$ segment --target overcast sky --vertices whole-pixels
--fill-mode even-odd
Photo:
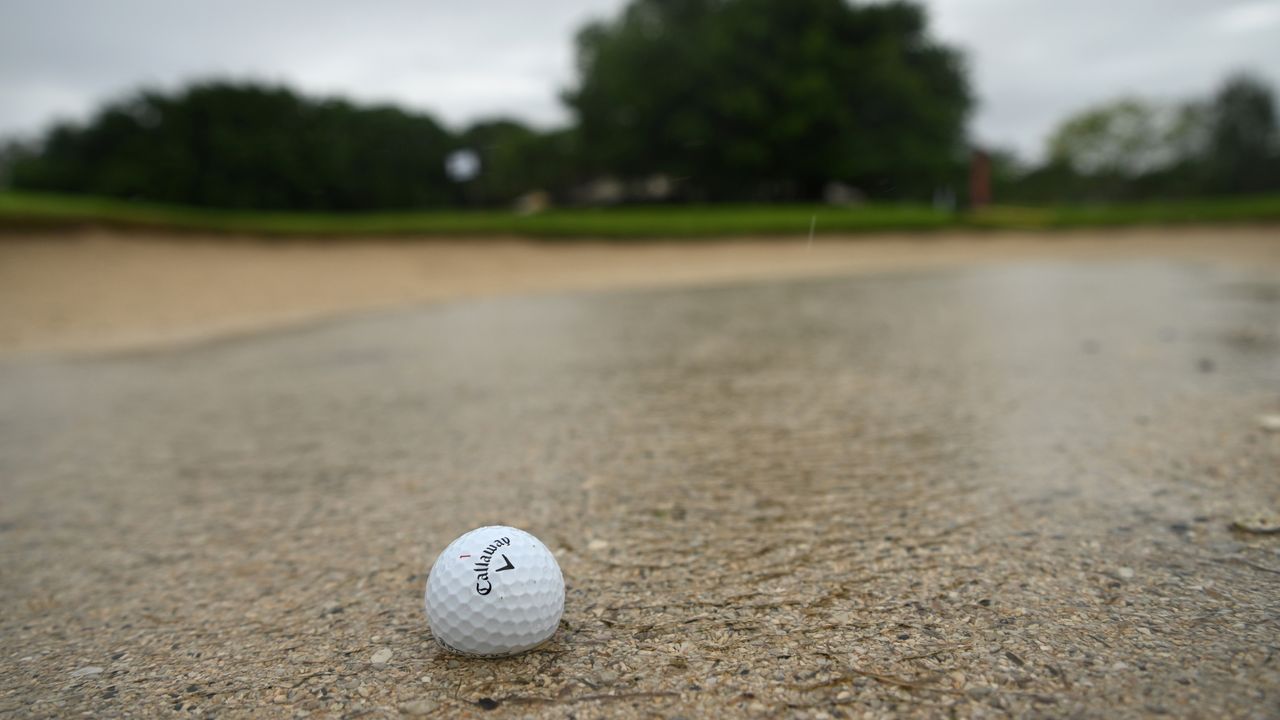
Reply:
[[[199,3],[170,0],[0,0],[0,136],[34,134],[55,119],[83,119],[101,102],[143,85],[171,88],[191,78],[226,77],[278,80],[312,93],[339,94],[362,101],[388,101],[432,113],[455,127],[482,116],[511,115],[545,126],[568,120],[556,95],[574,80],[572,33],[586,21],[615,14],[625,0],[486,0],[472,3],[435,0],[276,0],[223,0]],[[1280,0],[928,0],[934,35],[965,50],[980,103],[972,124],[974,135],[983,141],[1038,155],[1046,134],[1067,114],[1089,104],[1134,92],[1167,99],[1207,94],[1228,71],[1245,67],[1259,72],[1280,88]]]

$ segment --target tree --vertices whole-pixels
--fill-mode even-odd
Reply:
[[[1049,139],[1049,163],[1024,177],[1026,188],[1055,200],[1101,200],[1163,198],[1272,191],[1280,188],[1280,151],[1274,99],[1267,84],[1246,74],[1229,78],[1211,99],[1174,103],[1159,103],[1137,98],[1122,98],[1078,113],[1062,123]]]
[[[1214,97],[1209,109],[1211,128],[1209,132],[1207,164],[1211,190],[1224,193],[1246,193],[1277,189],[1280,185],[1280,152],[1275,103],[1271,90],[1262,80],[1246,74],[1240,74],[1228,79]]]
[[[1168,109],[1137,98],[1123,98],[1082,112],[1068,119],[1054,132],[1049,141],[1050,162],[1061,163],[1082,174],[1133,177],[1174,162],[1175,145],[1171,141],[1174,130],[1174,116]]]
[[[577,177],[576,145],[573,133],[565,130],[542,132],[510,119],[494,119],[476,123],[462,133],[458,143],[478,153],[481,163],[480,175],[472,182],[472,199],[484,205],[506,205],[529,191],[565,192]]]
[[[213,82],[197,84],[173,95],[143,91],[106,106],[86,126],[60,125],[50,130],[34,152],[21,155],[12,166],[12,185],[21,189],[72,192],[229,208],[369,210],[436,206],[451,203],[455,191],[444,175],[443,160],[453,141],[449,133],[429,117],[390,107],[357,107],[343,101],[306,99],[284,88],[253,84]]]
[[[11,140],[0,144],[0,189],[6,189],[10,186],[13,167],[20,162],[25,162],[32,151],[22,143],[16,140]]]
[[[817,198],[826,182],[842,181],[879,196],[926,195],[953,172],[964,149],[964,121],[972,101],[958,53],[927,38],[925,13],[907,1],[854,7],[842,0],[634,0],[615,21],[588,25],[576,38],[580,84],[564,96],[578,119],[584,149],[594,170],[634,177],[658,172],[680,177],[710,198]]]

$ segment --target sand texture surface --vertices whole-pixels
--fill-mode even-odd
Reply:
[[[1280,535],[1264,532],[1280,501],[1280,281],[1271,234],[1239,230],[1207,235],[974,240],[911,244],[771,244],[677,247],[381,245],[353,247],[168,245],[109,237],[6,248],[28,268],[27,309],[75,308],[57,332],[5,317],[11,352],[0,366],[0,717],[526,718],[1273,717],[1280,706]],[[549,643],[515,659],[479,660],[452,655],[432,642],[421,604],[433,558],[464,530],[500,522],[533,531],[556,553],[568,586],[564,620]],[[79,284],[45,266],[50,287],[33,282],[47,254],[101,254],[78,264]],[[128,335],[146,342],[105,352],[101,339]],[[219,336],[214,318],[257,328]],[[174,329],[206,332],[175,345],[163,340]],[[272,329],[296,311],[311,321]],[[611,290],[552,292],[563,285]]]

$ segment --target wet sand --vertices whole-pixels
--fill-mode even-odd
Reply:
[[[984,259],[976,248],[955,262],[913,264],[814,278],[721,278],[707,285],[479,298],[398,307],[282,328],[102,354],[12,354],[0,363],[0,716],[435,717],[1270,717],[1280,705],[1280,536],[1236,531],[1235,518],[1280,507],[1280,435],[1260,419],[1280,412],[1280,276],[1264,237],[1235,232],[1123,246],[1060,245]],[[487,661],[455,657],[432,643],[420,603],[428,567],[438,552],[463,530],[495,522],[528,528],[556,553],[568,583],[564,622],[551,642],[522,657]]]
[[[816,240],[811,246],[802,238],[712,242],[536,243],[514,240],[417,241],[377,240],[264,242],[246,238],[137,236],[102,231],[28,237],[0,236],[0,354],[137,348],[243,332],[377,309],[482,296],[719,283],[752,279],[856,274],[889,270],[1045,259],[1104,261],[1141,258],[1280,265],[1280,227],[1149,229],[1104,233],[882,236]]]

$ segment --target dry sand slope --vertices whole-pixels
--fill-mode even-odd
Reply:
[[[1041,234],[878,236],[838,239],[759,239],[715,242],[537,243],[511,239],[414,241],[377,239],[261,242],[246,238],[137,236],[100,231],[34,236],[0,236],[0,353],[99,350],[146,346],[245,331],[363,310],[484,295],[705,283],[761,278],[860,273],[891,269],[1028,259],[1107,260],[1156,257],[1280,265],[1280,228],[1264,227]]]

